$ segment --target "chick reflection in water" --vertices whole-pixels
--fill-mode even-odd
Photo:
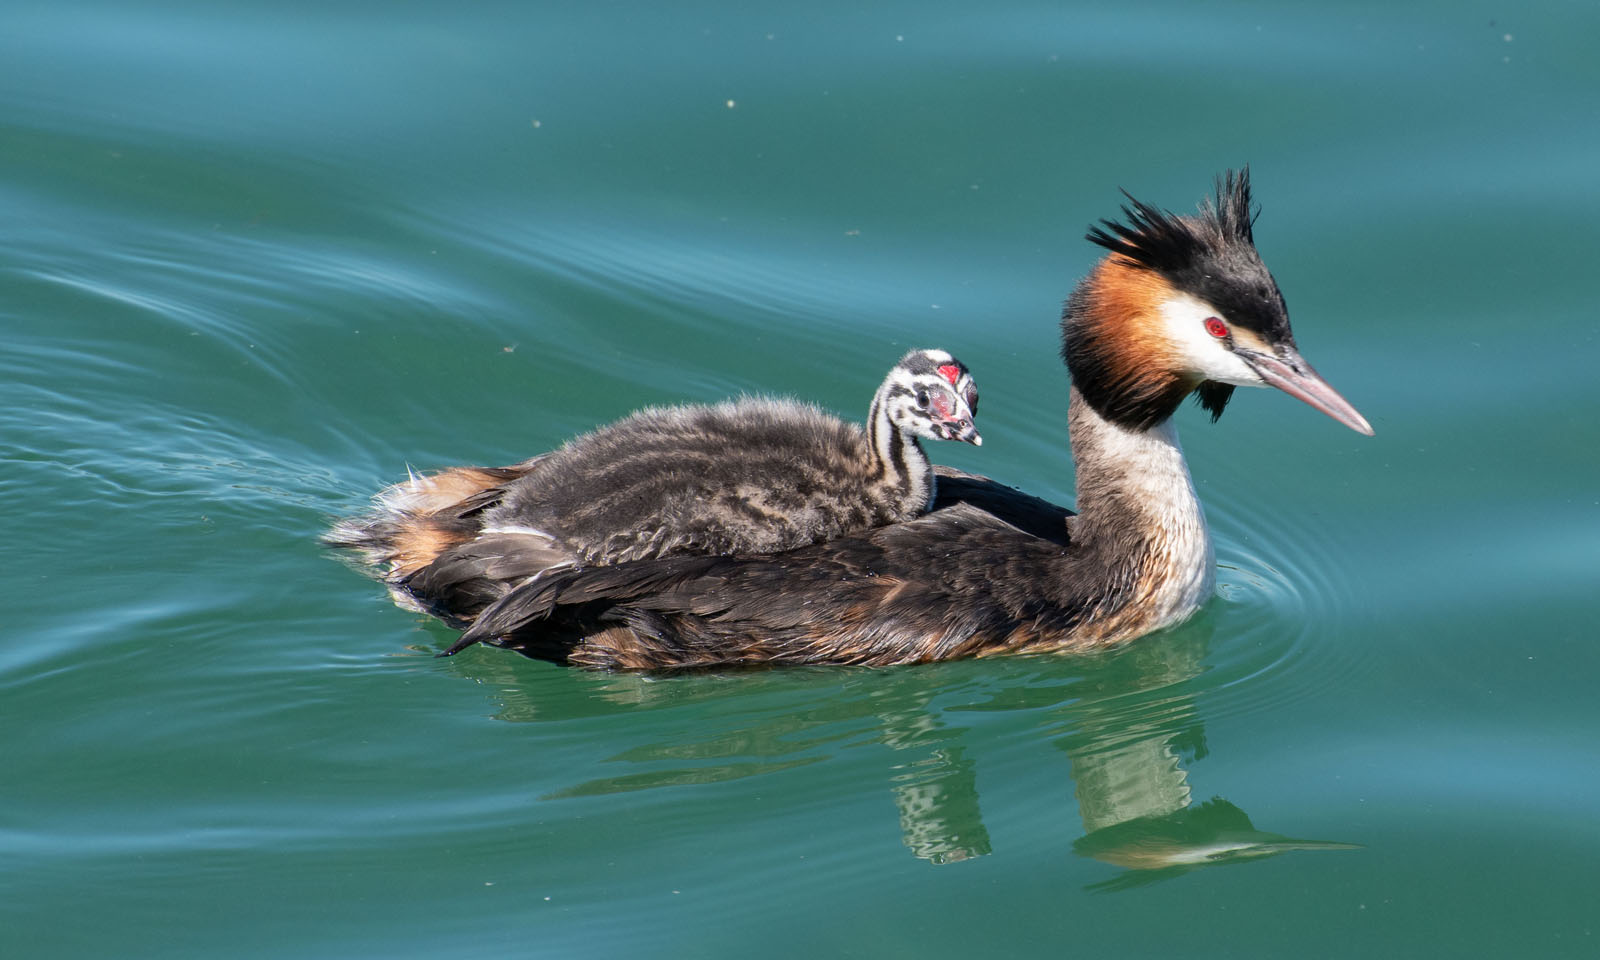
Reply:
[[[981,742],[961,720],[1019,712],[1034,714],[1031,737],[1042,735],[1067,755],[1083,833],[1073,844],[1074,852],[1127,870],[1091,887],[1110,891],[1175,876],[1203,866],[1239,862],[1296,850],[1353,849],[1349,844],[1301,840],[1256,830],[1244,812],[1221,797],[1194,804],[1188,767],[1208,754],[1195,698],[1209,689],[1201,678],[1211,619],[1203,614],[1197,620],[1118,652],[1071,662],[1047,657],[886,670],[787,670],[668,676],[550,672],[529,662],[494,658],[455,658],[449,666],[495,688],[503,721],[562,721],[646,709],[656,719],[627,729],[647,732],[648,742],[608,748],[607,760],[630,768],[620,775],[588,779],[542,794],[549,801],[785,775],[796,768],[840,760],[877,767],[897,810],[901,840],[915,856],[937,865],[989,855],[994,848],[983,818],[977,773]],[[565,689],[560,696],[528,684],[530,671]],[[887,763],[876,764],[859,750],[888,746]]]

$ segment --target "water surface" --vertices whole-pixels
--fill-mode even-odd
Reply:
[[[215,5],[143,3],[18,6],[0,39],[0,459],[12,614],[0,652],[0,711],[6,722],[0,946],[8,956],[715,956],[1224,955],[1593,956],[1596,946],[1595,586],[1600,570],[1593,282],[1599,14],[1580,5],[1388,4],[811,5],[804,11],[731,4]],[[1367,440],[1281,395],[1242,391],[1218,425],[1186,408],[1179,424],[1218,545],[1220,594],[1192,623],[1101,658],[1027,657],[888,670],[812,669],[665,677],[587,674],[484,649],[435,661],[453,633],[403,612],[315,544],[319,530],[411,467],[514,461],[647,403],[783,392],[859,417],[884,369],[909,346],[942,346],[962,356],[983,384],[983,449],[938,445],[937,458],[1066,503],[1073,493],[1054,318],[1095,252],[1080,236],[1130,192],[1170,209],[1190,209],[1216,172],[1249,161],[1263,210],[1255,236],[1288,299],[1302,350],[1375,424]]]

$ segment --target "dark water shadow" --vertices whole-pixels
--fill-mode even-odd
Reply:
[[[1253,861],[1296,850],[1355,849],[1351,844],[1299,839],[1256,829],[1243,809],[1218,796],[1196,803],[1192,769],[1210,754],[1198,700],[1214,685],[1206,663],[1214,626],[1204,613],[1182,628],[1152,636],[1114,653],[1078,658],[1022,657],[898,668],[785,668],[668,675],[582,673],[485,650],[439,663],[495,689],[496,718],[509,722],[560,723],[648,711],[649,740],[608,758],[637,768],[617,776],[585,780],[540,797],[551,800],[737,780],[819,763],[852,748],[888,749],[884,786],[894,799],[903,841],[913,855],[937,865],[988,855],[994,848],[981,810],[974,727],[989,721],[1020,721],[1064,754],[1063,772],[1072,779],[1082,833],[1073,843],[1073,852],[1124,869],[1124,873],[1089,887],[1103,892],[1134,888],[1210,866]]]

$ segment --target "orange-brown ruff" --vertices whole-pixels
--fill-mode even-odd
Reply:
[[[395,560],[391,588],[403,602],[469,627],[449,654],[481,641],[560,662],[599,668],[670,668],[752,663],[900,664],[1023,651],[1083,651],[1104,648],[1181,621],[1207,600],[1213,588],[1211,543],[1170,417],[1191,393],[1217,418],[1236,386],[1275,386],[1365,434],[1371,426],[1299,357],[1281,295],[1254,248],[1248,173],[1219,177],[1215,200],[1184,218],[1130,199],[1123,224],[1104,221],[1088,237],[1110,253],[1078,286],[1062,315],[1063,350],[1072,378],[1068,418],[1077,477],[1079,515],[987,479],[940,469],[934,508],[924,516],[774,555],[672,556],[592,567],[548,555],[540,541],[482,530],[483,518],[527,464],[502,470],[443,474],[410,523],[427,532],[396,531],[380,542],[349,544]]]

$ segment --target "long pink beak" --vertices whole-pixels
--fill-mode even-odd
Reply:
[[[1334,419],[1367,436],[1374,436],[1374,431],[1366,419],[1309,365],[1293,347],[1280,347],[1282,358],[1262,353],[1239,351],[1239,355],[1269,384],[1303,401]]]

